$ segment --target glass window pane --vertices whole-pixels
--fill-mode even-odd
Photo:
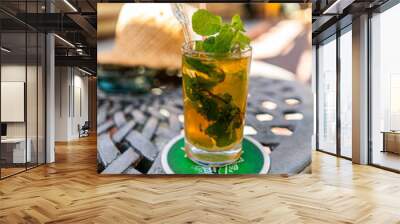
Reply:
[[[318,108],[319,113],[318,126],[318,146],[320,150],[326,151],[332,153],[336,153],[336,41],[334,36],[332,40],[318,47],[318,58],[319,62],[318,67],[318,88],[319,92],[318,96],[319,102]]]
[[[26,32],[3,32],[1,35],[1,47],[8,50],[1,50],[1,122],[3,126],[1,145],[2,177],[8,176],[25,170],[26,161],[30,162],[30,148],[26,141],[25,99],[26,83]],[[26,146],[28,146],[28,151],[26,150]]]
[[[341,131],[341,145],[340,149],[343,156],[351,158],[352,156],[352,34],[351,30],[341,35],[340,40],[340,98],[340,109]]]
[[[400,45],[397,43],[400,38],[400,32],[393,27],[398,27],[398,21],[400,21],[400,6],[399,4],[383,12],[373,16],[371,20],[372,32],[372,78],[371,82],[372,88],[372,97],[371,101],[372,107],[372,123],[371,127],[372,137],[372,163],[400,171],[400,113],[399,109],[400,81],[400,64],[398,60],[398,52],[400,52]]]

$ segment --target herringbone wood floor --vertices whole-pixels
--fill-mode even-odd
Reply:
[[[153,177],[115,176],[101,176],[96,174],[96,147],[95,138],[91,137],[77,142],[57,145],[57,163],[40,167],[7,179],[0,181],[0,223],[178,223],[386,223],[400,223],[400,175],[381,170],[373,167],[353,165],[348,161],[317,152],[313,156],[313,174],[307,174],[290,177],[272,176],[201,177]]]

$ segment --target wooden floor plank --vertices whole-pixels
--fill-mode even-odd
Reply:
[[[0,181],[0,223],[180,223],[400,223],[400,175],[369,166],[355,165],[348,161],[318,152],[313,152],[312,175],[304,174],[290,177],[276,176],[255,176],[213,177],[196,176],[184,177],[151,177],[120,175],[97,175],[96,170],[96,140],[93,136],[65,144],[56,144],[56,163],[42,166]]]

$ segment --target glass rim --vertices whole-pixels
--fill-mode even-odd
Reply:
[[[227,57],[232,56],[236,56],[239,54],[236,52],[224,52],[226,53],[213,52],[199,51],[194,49],[194,43],[197,41],[191,41],[189,42],[184,42],[181,48],[183,54],[197,55],[212,56],[216,56],[221,57],[225,56]],[[249,56],[251,55],[252,51],[252,48],[250,44],[246,46],[246,48],[240,50],[240,57],[245,57],[249,52],[250,54]]]

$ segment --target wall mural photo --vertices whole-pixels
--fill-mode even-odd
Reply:
[[[98,173],[106,174],[291,174],[310,172],[311,156],[311,141],[313,130],[313,97],[310,86],[311,74],[311,4],[242,3],[98,3],[98,106],[97,115]]]

